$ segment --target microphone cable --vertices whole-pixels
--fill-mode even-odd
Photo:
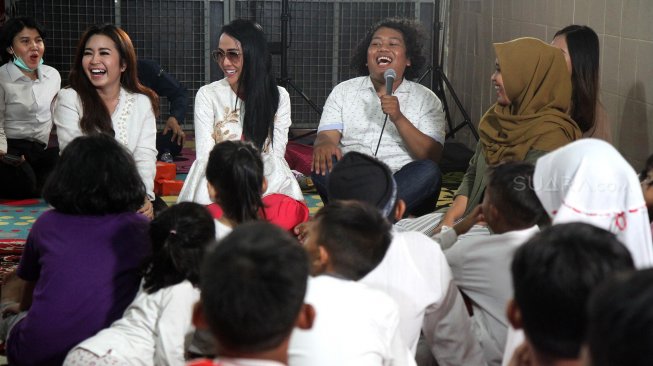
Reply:
[[[389,69],[384,72],[384,77],[386,84],[386,95],[392,95],[392,88],[394,81],[396,77],[396,73],[394,69]],[[384,131],[388,118],[388,114],[385,114],[385,116],[378,142],[374,153],[374,157],[376,157],[378,152]]]
[[[374,157],[376,157],[378,152],[384,130],[385,127],[388,119],[388,114],[385,114],[385,116],[381,132],[374,155]]]

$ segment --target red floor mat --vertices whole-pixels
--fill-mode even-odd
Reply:
[[[25,240],[23,239],[0,239],[0,279],[4,279],[5,275],[10,272],[16,269],[20,260],[21,255],[23,251]]]

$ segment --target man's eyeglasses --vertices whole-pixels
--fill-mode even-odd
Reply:
[[[211,52],[212,59],[216,62],[221,63],[224,61],[225,57],[229,59],[230,62],[234,63],[239,61],[240,60],[241,52],[236,50],[229,50],[225,52],[221,50],[215,50]]]

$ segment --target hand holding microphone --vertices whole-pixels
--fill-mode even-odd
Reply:
[[[380,99],[382,110],[386,115],[383,124],[377,145],[374,155],[375,157],[377,155],[385,127],[388,117],[394,122],[396,117],[398,116],[397,113],[401,114],[399,107],[398,99],[392,96],[393,83],[396,77],[396,73],[394,69],[387,69],[384,73],[385,84],[386,88],[386,95],[382,96]]]
[[[384,76],[386,89],[386,95],[391,96],[392,96],[392,94],[393,84],[396,78],[396,73],[394,69],[389,69],[384,72]]]
[[[386,89],[386,94],[380,98],[382,110],[386,115],[388,115],[391,121],[395,122],[400,115],[400,111],[398,99],[392,95],[393,85],[396,78],[396,73],[393,69],[389,69],[384,72],[384,76]]]

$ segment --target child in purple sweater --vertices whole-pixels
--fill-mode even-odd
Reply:
[[[61,365],[70,348],[104,328],[120,317],[137,292],[140,281],[140,266],[150,253],[147,218],[136,212],[142,204],[145,188],[130,154],[112,137],[102,134],[77,138],[68,145],[44,187],[43,197],[54,209],[43,214],[35,223],[28,237],[17,272],[18,277],[24,282],[23,296],[18,305],[19,313],[5,318],[0,325],[0,336],[7,337],[6,350],[9,363],[13,365]],[[6,303],[2,305],[3,312],[15,308],[16,304]]]

